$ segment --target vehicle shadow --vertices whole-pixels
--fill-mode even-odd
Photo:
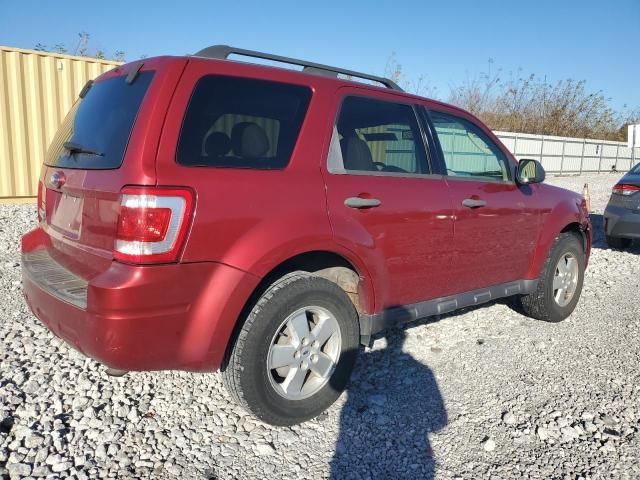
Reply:
[[[592,248],[607,249],[608,247],[605,240],[604,229],[604,219],[603,215],[591,213],[589,216],[592,224]]]
[[[504,305],[516,312],[523,314],[517,298],[511,297],[500,299],[440,315],[422,318],[386,332],[387,348],[361,353],[347,391],[347,400],[341,412],[339,435],[334,456],[331,462],[331,478],[336,480],[369,478],[408,479],[434,479],[437,460],[431,447],[429,435],[444,428],[448,422],[448,415],[436,379],[430,368],[403,351],[403,346],[406,339],[406,329],[500,304]],[[593,248],[608,249],[603,228],[603,216],[599,214],[590,214],[593,231]],[[635,242],[627,251],[640,255],[640,242]]]
[[[434,375],[430,368],[402,350],[407,335],[403,328],[386,332],[387,348],[361,353],[347,392],[347,400],[341,412],[339,437],[336,446],[336,451],[331,463],[331,479],[387,478],[392,479],[417,478],[429,480],[434,478],[436,462],[428,435],[441,429],[447,424],[447,413]]]
[[[591,213],[590,217],[592,225],[593,242],[592,247],[599,249],[611,249],[606,242],[604,231],[604,219],[603,215]],[[640,241],[636,240],[632,244],[631,246],[622,250],[629,253],[640,255]]]

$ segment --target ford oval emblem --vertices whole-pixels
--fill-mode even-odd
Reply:
[[[65,176],[63,172],[57,171],[59,172],[55,172],[50,176],[49,181],[49,185],[53,188],[57,189],[61,188],[64,184],[66,179],[65,180]]]

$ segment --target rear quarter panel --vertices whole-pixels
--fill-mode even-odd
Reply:
[[[620,195],[611,193],[610,198],[608,202],[608,206],[613,206],[633,210],[640,208],[640,193],[636,193],[632,195]],[[636,174],[628,171],[616,184],[624,184],[640,186],[640,174]]]

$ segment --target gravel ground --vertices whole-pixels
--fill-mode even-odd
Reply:
[[[35,207],[3,205],[0,214],[0,477],[209,479],[244,478],[408,478],[471,479],[552,478],[556,479],[640,478],[640,374],[637,366],[640,352],[640,308],[637,303],[640,280],[640,247],[625,252],[608,250],[598,233],[581,300],[573,316],[558,325],[528,319],[511,310],[509,302],[499,302],[411,325],[377,340],[371,350],[362,352],[348,392],[329,411],[313,421],[290,428],[275,428],[258,422],[230,402],[217,374],[193,374],[177,372],[135,373],[118,379],[105,376],[104,368],[72,350],[42,327],[26,308],[20,292],[19,235],[34,225]],[[601,214],[617,176],[549,178],[548,182],[579,191],[586,181],[591,187],[595,226],[601,226]]]

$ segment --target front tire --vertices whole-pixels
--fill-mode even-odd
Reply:
[[[585,255],[581,241],[574,233],[561,233],[557,238],[544,264],[536,289],[533,293],[520,297],[521,306],[524,313],[533,318],[549,322],[559,322],[567,318],[574,310],[578,302],[581,292],[584,278],[585,264]]]
[[[303,272],[295,272],[280,279],[268,288],[248,314],[233,344],[228,351],[222,370],[223,382],[233,399],[258,418],[273,425],[291,425],[305,421],[318,415],[334,403],[346,386],[354,366],[359,348],[359,327],[358,316],[354,306],[342,289],[326,279]]]

